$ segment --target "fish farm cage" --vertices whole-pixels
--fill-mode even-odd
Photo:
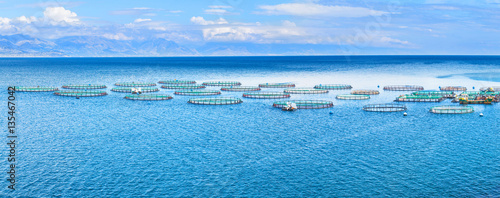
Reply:
[[[437,114],[463,114],[470,113],[474,112],[474,111],[473,107],[469,106],[435,106],[437,107],[432,107],[430,110],[430,112]]]
[[[440,87],[440,90],[443,91],[466,91],[467,89],[466,87],[458,86],[448,86],[444,87]]]
[[[370,96],[368,95],[356,95],[348,94],[344,94],[342,95],[338,95],[337,94],[336,99],[345,100],[363,100],[370,99]]]
[[[222,87],[221,90],[224,91],[231,91],[235,92],[248,91],[260,91],[261,89],[259,87],[255,86],[231,86],[229,87]]]
[[[351,94],[356,95],[377,95],[381,93],[377,90],[353,90],[351,93]]]
[[[240,82],[234,81],[211,81],[207,82],[203,82],[203,85],[208,86],[240,86],[241,84]]]
[[[106,85],[95,85],[90,84],[86,85],[63,85],[62,88],[69,89],[103,89],[107,88]]]
[[[391,85],[389,86],[385,86],[383,89],[387,91],[418,91],[423,90],[425,89],[421,86],[415,85]]]
[[[129,87],[147,87],[156,86],[156,83],[139,82],[118,82],[120,83],[115,83],[116,86]]]
[[[277,101],[273,103],[273,107],[280,108],[282,108],[288,106],[287,102],[288,103],[295,103],[297,107],[297,109],[315,109],[330,108],[334,106],[333,103],[334,102],[322,100],[291,100],[289,101]]]
[[[164,81],[160,81],[157,83],[162,84],[196,84],[196,81],[190,80],[166,80]]]
[[[294,88],[290,89],[285,89],[284,91],[285,93],[294,94],[321,94],[328,93],[328,90],[323,89],[305,88]]]
[[[425,95],[403,95],[398,97],[397,97],[395,101],[398,102],[440,102],[444,100],[445,99],[443,96]]]
[[[238,104],[243,102],[240,98],[230,97],[210,97],[208,98],[197,98],[189,99],[188,103],[194,104],[207,105],[223,105]]]
[[[398,104],[393,104],[390,103],[386,104],[371,104],[363,106],[363,108],[361,108],[365,111],[374,112],[393,112],[406,111],[407,109],[408,108],[404,105]]]
[[[321,85],[317,85],[313,88],[319,89],[334,90],[353,89],[351,85],[343,84],[323,84],[325,85],[319,84]]]
[[[245,93],[244,92],[243,97],[247,98],[264,99],[272,99],[287,98],[291,97],[290,94],[281,92],[257,92],[255,93]]]
[[[169,85],[162,85],[161,88],[168,89],[202,89],[207,87],[203,85],[184,84],[171,84]]]
[[[132,100],[151,101],[166,100],[174,99],[173,98],[173,97],[169,95],[161,94],[140,94],[138,95],[127,95],[123,98],[127,99]]]
[[[118,92],[127,93],[131,93],[133,88],[125,87],[122,87],[118,88],[112,88],[111,91]],[[156,92],[160,90],[157,88],[141,88],[141,92],[143,93]]]
[[[43,87],[37,86],[39,87],[31,87],[15,86],[15,91],[22,92],[49,92],[56,91],[59,89],[56,87]]]
[[[286,88],[295,87],[295,84],[293,83],[262,83],[264,84],[259,84],[259,87],[264,88]]]
[[[421,96],[441,96],[447,98],[452,98],[456,97],[456,96],[453,91],[430,91],[423,90],[425,91],[421,91],[413,92],[412,95]]]
[[[89,97],[104,96],[108,94],[104,91],[56,91],[55,90],[54,95],[62,96],[77,97]]]
[[[177,95],[192,96],[199,96],[216,95],[220,95],[221,93],[220,91],[216,90],[183,90],[181,91],[176,91],[173,93]]]
[[[493,86],[491,87],[482,87],[481,86],[480,91],[489,91],[500,92],[500,86]]]

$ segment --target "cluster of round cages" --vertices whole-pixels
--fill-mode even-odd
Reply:
[[[54,95],[62,96],[77,97],[89,97],[104,96],[108,94],[104,91],[56,91],[55,90]]]
[[[220,91],[216,90],[182,90],[180,91],[176,91],[173,93],[177,95],[194,96],[199,96],[216,95],[220,95],[221,93]]]
[[[324,84],[326,85],[321,84],[319,85],[317,85],[313,88],[320,89],[333,90],[337,90],[352,89],[352,86],[351,85],[343,84]]]
[[[103,89],[107,88],[106,85],[95,85],[89,84],[85,85],[81,84],[83,85],[63,85],[62,88],[69,89]]]
[[[128,87],[149,87],[156,86],[156,83],[139,82],[119,82],[114,84],[117,86]]]
[[[467,88],[462,86],[447,86],[445,87],[440,87],[440,90],[443,91],[467,91]]]
[[[385,86],[383,89],[387,91],[418,91],[423,90],[425,89],[421,86],[415,85],[391,85],[389,86]]]
[[[151,101],[166,100],[174,99],[173,98],[173,97],[169,95],[161,94],[140,94],[138,95],[127,95],[123,98],[127,99],[132,100]]]
[[[482,87],[481,86],[480,91],[497,92],[500,92],[500,86],[493,86],[491,87]]]
[[[444,100],[445,98],[445,97],[438,95],[403,95],[398,97],[397,97],[395,101],[398,102],[440,102]]]
[[[352,93],[350,94],[357,95],[377,95],[381,93],[377,90],[354,90],[350,92]]]
[[[60,90],[56,87],[39,87],[41,86],[33,87],[15,86],[15,91],[22,92],[50,92]]]
[[[437,114],[463,114],[470,113],[474,112],[474,111],[473,107],[469,106],[435,106],[437,107],[432,107],[430,110],[430,112]]]
[[[374,112],[393,112],[406,111],[407,109],[406,105],[388,103],[386,104],[371,104],[363,106],[363,108],[361,108],[365,111]]]
[[[132,93],[133,89],[135,89],[136,88],[128,87],[121,87],[117,88],[112,88],[111,91],[117,92],[128,93]],[[146,87],[144,88],[140,88],[142,93],[157,92],[160,90],[158,88],[154,88]]]
[[[348,94],[344,94],[342,95],[338,95],[337,94],[336,99],[345,100],[365,100],[370,99],[370,95],[358,95]]]
[[[210,81],[206,82],[201,83],[206,86],[240,86],[241,84],[240,82],[234,81]]]
[[[162,85],[161,88],[168,89],[203,89],[207,87],[203,85],[186,84],[170,84],[168,85]]]
[[[293,88],[291,89],[285,89],[284,91],[285,93],[294,94],[321,94],[328,93],[329,91],[325,89],[321,89],[307,88]]]
[[[291,97],[290,94],[281,92],[257,92],[255,93],[245,93],[244,92],[243,97],[247,98],[264,99],[272,99],[287,98]]]
[[[330,108],[334,106],[333,103],[334,102],[322,100],[291,100],[289,101],[277,101],[273,103],[273,107],[280,108],[282,108],[288,106],[289,103],[295,103],[297,107],[297,109],[315,109]]]
[[[196,81],[190,80],[178,80],[174,79],[176,80],[167,80],[157,82],[160,84],[196,84]]]
[[[243,102],[240,98],[230,97],[210,97],[208,98],[197,98],[189,99],[188,103],[194,104],[207,105],[222,105],[239,104]]]
[[[254,86],[231,86],[227,87],[222,87],[221,90],[224,91],[240,92],[245,91],[258,91],[262,90],[258,87]]]
[[[259,84],[259,87],[264,88],[284,88],[295,87],[295,84],[293,83],[262,83],[264,84]]]

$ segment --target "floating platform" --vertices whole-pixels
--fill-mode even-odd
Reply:
[[[234,81],[210,81],[206,82],[203,82],[203,85],[208,86],[240,86],[241,84],[240,82]]]
[[[323,89],[305,88],[293,88],[289,89],[285,89],[284,91],[285,93],[296,94],[321,94],[328,93],[328,90]]]
[[[211,105],[223,105],[238,104],[243,102],[240,98],[228,97],[212,97],[208,98],[197,98],[191,99],[187,102],[192,104]]]
[[[435,106],[437,107],[432,107],[430,110],[430,112],[437,114],[463,114],[470,113],[474,112],[474,111],[473,107],[469,106]]]
[[[447,98],[455,98],[456,96],[453,91],[436,91],[428,90],[425,90],[421,91],[413,92],[412,95],[421,96],[441,96]]]
[[[387,103],[389,104],[371,104],[363,106],[363,110],[365,111],[374,112],[393,112],[406,111],[407,109],[406,105]]]
[[[356,95],[377,95],[381,93],[377,90],[353,90],[351,93],[351,94]]]
[[[441,87],[440,90],[443,91],[466,91],[467,89],[466,87],[458,86],[448,86],[444,87]]]
[[[482,87],[481,86],[480,91],[485,91],[496,92],[500,92],[500,86],[493,86],[489,87]]]
[[[89,97],[104,96],[108,94],[104,91],[99,91],[95,90],[97,91],[56,91],[55,90],[54,95],[62,96],[77,97]]]
[[[149,87],[156,86],[156,83],[139,82],[118,82],[120,83],[115,83],[116,86],[129,87]]]
[[[333,90],[337,90],[352,89],[352,87],[351,85],[343,84],[322,84],[314,86],[314,88],[319,89]]]
[[[287,98],[291,97],[290,94],[281,92],[257,92],[255,93],[245,93],[244,92],[243,97],[247,98],[264,99],[272,99]]]
[[[117,88],[112,88],[111,91],[118,92],[127,93],[131,93],[133,88],[129,87],[121,87]],[[160,90],[157,88],[145,87],[147,88],[141,88],[142,93],[157,92]]]
[[[293,83],[262,83],[264,84],[259,84],[259,87],[264,88],[286,88],[295,87],[295,84]]]
[[[289,101],[277,101],[273,103],[273,107],[280,108],[286,107],[288,102],[293,103],[295,103],[297,107],[297,109],[313,109],[330,108],[334,106],[333,103],[334,102],[322,100],[291,100]]]
[[[440,102],[444,100],[445,98],[442,96],[424,95],[403,95],[396,98],[395,102]]]
[[[415,85],[391,85],[389,86],[385,86],[383,89],[387,91],[418,91],[423,90],[425,89],[421,86]]]
[[[370,95],[356,95],[344,94],[342,95],[338,95],[337,94],[336,99],[345,100],[363,100],[370,99]]]
[[[177,95],[194,96],[199,96],[216,95],[220,95],[221,93],[220,91],[216,90],[183,90],[181,91],[176,91],[173,93]]]
[[[157,83],[162,84],[196,84],[196,81],[190,80],[163,80],[165,81],[160,81]]]
[[[170,84],[168,85],[162,85],[161,88],[168,89],[202,89],[207,87],[203,85],[186,84]]]
[[[141,94],[139,95],[127,95],[123,98],[127,99],[132,100],[151,101],[166,100],[174,99],[173,98],[173,97],[169,95],[161,94]]]
[[[69,89],[103,89],[107,88],[106,85],[96,85],[89,84],[85,85],[63,85],[62,88]]]
[[[255,86],[256,87],[252,86],[231,86],[229,87],[222,87],[221,90],[224,91],[231,91],[235,92],[248,91],[258,91],[262,90],[260,88]]]
[[[60,90],[56,87],[39,87],[41,86],[33,87],[15,86],[15,91],[20,92],[50,92]]]

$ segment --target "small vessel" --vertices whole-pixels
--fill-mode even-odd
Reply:
[[[297,110],[297,107],[295,103],[288,102],[286,103],[287,105],[281,109],[284,111],[293,111]]]
[[[141,94],[142,92],[141,88],[140,87],[138,88],[132,88],[132,94]]]
[[[479,96],[472,100],[469,100],[467,97],[463,97],[459,99],[460,104],[492,104],[494,98],[490,96]]]

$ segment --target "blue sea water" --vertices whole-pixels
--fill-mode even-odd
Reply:
[[[401,112],[391,113],[366,112],[360,109],[367,104],[392,102],[397,96],[409,92],[389,92],[381,90],[384,85],[407,84],[423,85],[427,90],[435,90],[442,86],[465,86],[470,90],[486,86],[499,86],[500,56],[320,56],[316,57],[187,57],[163,58],[0,58],[0,85],[5,89],[0,94],[0,100],[7,104],[7,86],[61,86],[65,84],[106,84],[108,95],[103,97],[79,98],[55,96],[51,93],[16,93],[18,141],[16,191],[7,190],[7,106],[2,108],[2,144],[0,166],[2,173],[0,196],[55,197],[500,197],[500,104],[488,105],[474,105],[475,113],[458,115],[439,115],[430,113],[429,108],[438,105],[456,105],[447,100],[440,103],[406,103],[408,116],[404,117]],[[293,82],[299,87],[311,87],[317,84],[350,84],[356,89],[378,89],[382,93],[364,101],[335,100],[335,96],[351,91],[331,91],[327,94],[307,95],[292,95],[292,99],[318,99],[334,101],[334,108],[285,112],[271,106],[274,100],[244,99],[242,104],[222,106],[208,106],[188,104],[189,96],[173,95],[173,91],[162,89],[159,93],[171,93],[175,99],[167,101],[132,101],[123,99],[125,93],[110,92],[116,82],[129,81],[155,82],[167,79],[195,80],[199,82],[214,80],[233,80],[249,86],[269,82]],[[240,92],[223,92],[222,96],[242,97]]]

